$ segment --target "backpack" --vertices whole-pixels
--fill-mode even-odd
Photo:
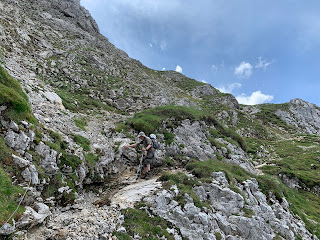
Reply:
[[[160,145],[156,138],[156,137],[153,133],[152,135],[151,133],[150,138],[152,141],[152,147],[155,149],[159,149],[160,147]]]

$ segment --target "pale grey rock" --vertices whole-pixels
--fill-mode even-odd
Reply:
[[[224,172],[213,172],[211,175],[214,179],[224,187],[228,186],[229,185],[228,181]]]
[[[62,100],[56,93],[47,91],[42,94],[52,103],[57,105],[56,106],[62,110],[66,110],[65,109],[62,103]]]
[[[27,181],[30,180],[31,177],[31,183],[35,185],[39,184],[40,182],[39,178],[38,177],[38,172],[36,168],[32,163],[27,169],[29,169],[30,174],[30,178],[26,178],[28,179],[25,178],[26,182]]]
[[[204,160],[215,158],[215,153],[213,149],[206,143],[207,139],[203,130],[200,124],[201,123],[197,121],[191,122],[187,119],[182,122],[181,126],[177,127],[173,132],[176,136],[175,139],[176,143],[176,147],[167,147],[166,151],[176,151],[177,154],[182,154],[199,159]],[[177,147],[179,147],[179,150],[173,150]],[[185,146],[181,148],[179,146],[182,145]]]
[[[0,236],[3,235],[7,236],[8,235],[12,234],[16,230],[14,226],[10,225],[9,223],[5,223],[1,228],[0,226]]]
[[[302,133],[320,135],[320,109],[317,105],[304,101],[300,99],[292,99],[288,105],[288,110],[282,110],[280,109],[276,111],[277,115],[288,124],[294,126]]]
[[[7,109],[7,106],[3,105],[1,105],[0,108],[0,115],[1,113],[1,112]]]
[[[47,217],[51,215],[51,213],[48,206],[42,203],[36,203],[34,207],[34,209],[30,207],[26,207],[25,206],[26,210],[23,215],[16,224],[17,228],[22,228],[27,227],[31,228],[43,222]]]
[[[191,91],[192,96],[196,97],[201,98],[204,96],[210,96],[215,95],[219,93],[219,91],[210,85],[208,84],[205,85],[196,87],[192,92]]]
[[[9,128],[17,133],[20,131],[19,127],[14,121],[10,121],[10,123]]]
[[[30,146],[30,138],[23,132],[21,131],[18,133],[13,132],[15,131],[9,130],[6,134],[4,138],[8,146],[14,149],[15,150],[20,150],[23,152],[26,150],[28,150]]]
[[[13,154],[12,155],[12,156],[14,164],[18,165],[20,168],[24,168],[30,165],[30,161],[22,158]]]
[[[232,214],[236,214],[240,212],[240,209],[244,207],[244,200],[242,196],[238,193],[236,193],[227,188],[223,188],[214,184],[204,184],[205,189],[206,187],[211,190],[208,194],[208,199],[211,203],[212,206],[219,211],[223,212],[226,216],[230,216]]]
[[[57,162],[57,152],[46,145],[42,142],[40,142],[35,148],[36,152],[40,154],[43,158],[41,160],[40,164],[44,169],[47,173],[52,174],[56,174],[59,168],[58,169]]]
[[[122,153],[124,157],[128,159],[130,162],[135,163],[137,160],[137,151],[133,148],[127,148],[123,147],[122,149]]]

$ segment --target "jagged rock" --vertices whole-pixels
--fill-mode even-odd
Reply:
[[[24,168],[30,165],[30,161],[28,160],[26,160],[20,157],[13,154],[12,153],[13,162],[21,168]]]
[[[0,115],[1,113],[1,112],[7,109],[7,106],[3,105],[1,105],[0,108]]]
[[[258,182],[254,179],[243,181],[242,195],[236,193],[229,189],[224,173],[220,172],[213,174],[214,178],[212,183],[204,183],[200,186],[193,187],[195,192],[201,201],[209,201],[213,211],[195,207],[192,198],[187,197],[185,206],[181,207],[173,198],[177,195],[171,190],[163,190],[154,195],[144,199],[152,206],[152,213],[165,219],[181,230],[182,236],[191,239],[216,239],[214,233],[218,232],[227,239],[248,239],[252,240],[259,239],[274,239],[276,232],[288,239],[293,239],[296,233],[304,239],[314,239],[311,233],[307,231],[303,222],[295,218],[291,213],[285,199],[282,205],[274,199],[274,203],[270,207],[267,202],[266,197],[259,189]],[[243,215],[243,208],[252,210],[252,216],[247,216]],[[245,202],[243,196],[246,196]]]
[[[21,174],[22,176],[27,182],[31,180],[31,183],[35,185],[40,183],[38,176],[38,172],[36,168],[32,163],[31,165],[24,170]]]
[[[62,109],[60,110],[65,110],[65,109],[62,103],[62,100],[56,93],[52,92],[47,92],[49,91],[43,93],[43,95],[52,103],[56,104],[58,108]]]
[[[19,127],[15,122],[11,121],[10,122],[9,128],[17,133],[19,132]]]
[[[122,148],[122,153],[126,159],[127,158],[130,162],[135,163],[137,160],[137,151],[133,148]]]
[[[46,145],[42,142],[40,142],[35,148],[36,152],[40,154],[43,158],[41,160],[40,164],[47,173],[52,174],[56,174],[58,169],[59,169],[57,165],[57,152]]]
[[[15,227],[9,224],[10,223],[5,223],[0,229],[0,236],[3,235],[7,236],[8,235],[12,234],[15,230]]]
[[[23,152],[29,148],[30,144],[30,138],[23,132],[21,131],[18,133],[13,132],[15,131],[9,130],[5,136],[4,138],[8,146],[9,146],[15,150],[19,151],[20,150]]]
[[[36,203],[34,207],[34,209],[30,207],[26,207],[25,206],[26,210],[23,215],[16,224],[17,228],[23,228],[29,226],[27,227],[31,228],[43,222],[51,213],[48,206],[42,203]]]
[[[288,105],[288,109],[284,110],[280,109],[276,111],[277,115],[288,124],[293,126],[297,128],[301,133],[312,134],[320,135],[320,109],[317,105],[304,101],[300,99],[292,99]]]
[[[191,123],[189,119],[182,121],[181,125],[174,130],[174,134],[176,135],[175,140],[176,138],[177,145],[173,147],[167,147],[166,151],[172,151],[176,153],[172,155],[186,154],[185,155],[203,160],[207,160],[210,159],[215,158],[215,153],[213,149],[206,143],[207,139],[201,126],[199,121],[192,122]],[[182,148],[179,146],[183,146]]]
[[[191,93],[194,97],[202,98],[204,96],[211,96],[219,93],[219,91],[211,86],[212,85],[207,84],[205,85],[196,87]]]

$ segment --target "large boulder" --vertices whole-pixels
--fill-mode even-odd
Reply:
[[[28,207],[27,205],[26,210],[23,215],[19,220],[16,225],[19,228],[23,228],[27,227],[31,228],[43,222],[47,217],[51,215],[51,213],[48,206],[42,203],[36,203],[34,207],[35,208]]]

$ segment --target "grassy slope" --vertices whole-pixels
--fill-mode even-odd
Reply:
[[[18,81],[16,80],[7,73],[4,68],[0,64],[0,105],[5,105],[9,108],[4,113],[6,117],[15,121],[18,121],[26,119],[33,122],[36,120],[32,117],[27,95],[23,91]]]
[[[17,201],[16,201],[19,194],[23,193],[23,190],[19,187],[13,185],[10,177],[4,170],[2,166],[5,166],[5,164],[10,164],[11,160],[11,156],[12,152],[6,145],[4,140],[0,135],[0,214],[0,225],[1,227],[14,211],[18,205]],[[24,212],[24,208],[20,207],[14,217],[16,220]]]

